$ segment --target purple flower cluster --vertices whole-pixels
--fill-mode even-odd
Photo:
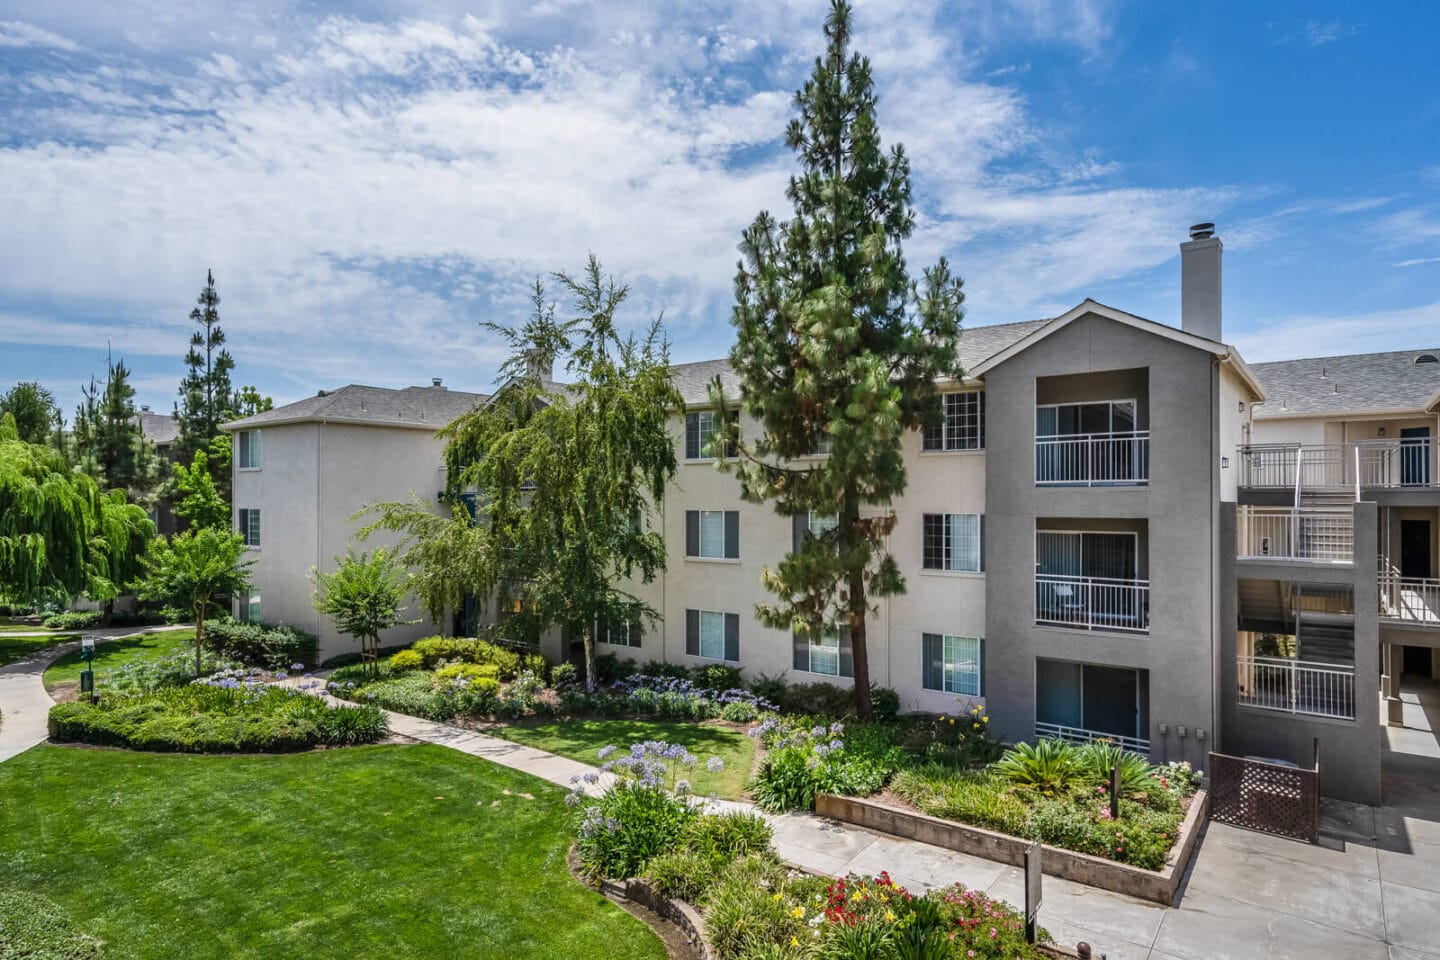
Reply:
[[[641,673],[620,679],[614,683],[612,690],[633,697],[637,691],[647,691],[656,698],[666,694],[678,697],[691,698],[710,703],[720,708],[732,703],[745,703],[753,706],[760,712],[773,712],[776,708],[773,704],[745,689],[735,688],[717,692],[697,686],[692,680],[685,678],[649,675]]]

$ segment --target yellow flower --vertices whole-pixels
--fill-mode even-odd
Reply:
[[[893,911],[887,909],[885,916],[887,920],[892,922],[896,919]]]
[[[981,715],[981,721],[985,723],[988,723],[988,716]]]
[[[782,894],[777,892],[778,893],[774,894],[772,899],[778,903],[782,898]]]
[[[796,906],[791,912],[791,916],[798,919],[804,917],[805,911],[802,906]]]
[[[790,946],[798,946],[798,939],[793,935],[790,940]]]

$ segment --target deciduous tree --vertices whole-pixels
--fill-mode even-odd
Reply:
[[[331,574],[312,568],[311,577],[316,586],[314,604],[316,610],[331,619],[338,631],[360,641],[365,659],[373,661],[378,654],[381,633],[398,625],[415,622],[402,619],[405,599],[410,589],[409,576],[390,551],[380,548],[371,553],[348,550],[345,556],[336,558],[336,568]]]
[[[207,614],[216,597],[229,597],[247,590],[251,582],[250,571],[255,561],[243,559],[245,547],[242,536],[226,529],[201,527],[189,530],[169,538],[155,538],[143,560],[145,575],[138,585],[137,595],[142,599],[156,600],[191,612],[196,622],[196,675],[200,675]]]
[[[768,626],[814,634],[847,629],[853,650],[856,711],[861,717],[870,715],[867,620],[875,599],[904,592],[905,583],[885,542],[896,521],[888,506],[907,486],[900,442],[905,432],[938,422],[941,413],[935,380],[962,375],[956,349],[964,300],[960,283],[943,259],[912,284],[900,248],[914,227],[908,159],[900,146],[882,150],[870,62],[851,50],[851,9],[846,0],[834,0],[824,30],[828,48],[794,99],[795,114],[785,135],[802,166],[787,187],[795,215],[782,223],[763,211],[743,234],[732,321],[738,335],[729,360],[740,378],[740,403],[761,427],[754,438],[727,427],[741,455],[734,465],[745,499],[771,502],[786,516],[811,512],[836,518],[836,526],[819,537],[810,536],[762,579],[776,601],[756,607],[757,617]],[[799,460],[828,448],[828,458]]]
[[[34,381],[21,381],[0,396],[0,414],[9,413],[15,420],[19,437],[22,441],[33,444],[45,444],[50,438],[50,434],[59,411],[52,392]]]

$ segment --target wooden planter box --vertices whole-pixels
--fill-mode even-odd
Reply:
[[[876,831],[906,838],[1016,866],[1023,866],[1025,850],[1032,841],[859,798],[822,794],[816,797],[816,814]],[[1045,845],[1042,866],[1046,874],[1170,906],[1195,848],[1199,830],[1208,806],[1208,792],[1202,788],[1196,792],[1162,871],[1151,871],[1086,854]]]

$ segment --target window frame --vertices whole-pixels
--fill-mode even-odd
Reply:
[[[243,471],[258,470],[263,467],[263,445],[260,438],[261,431],[256,429],[238,431],[236,446],[236,468]]]
[[[237,508],[237,527],[242,536],[246,549],[260,549],[262,541],[261,532],[261,508]]]
[[[985,534],[984,513],[923,513],[921,537],[921,570],[930,573],[978,575],[985,573]],[[952,566],[959,554],[956,542],[957,537],[954,524],[955,518],[973,518],[975,547],[973,568]],[[931,532],[938,523],[938,533]],[[932,563],[932,558],[937,559],[938,563]]]
[[[726,442],[723,457],[716,455],[713,442],[709,440],[717,431],[716,422],[721,412],[716,409],[687,411],[684,415],[683,426],[684,461],[693,463],[704,462],[712,462],[718,459],[735,459],[738,455],[738,446],[732,442]],[[732,423],[738,423],[739,410],[729,410],[726,418]],[[710,425],[708,430],[701,430],[701,417],[708,418]],[[692,417],[695,425],[692,431]]]
[[[686,560],[703,562],[739,564],[740,560],[740,514],[739,510],[687,509],[685,513],[685,530],[684,555]],[[704,554],[706,521],[706,515],[719,515],[721,525],[719,554]],[[714,547],[714,531],[712,518],[710,547]]]
[[[922,636],[922,689],[963,697],[984,698],[984,638],[926,632]],[[934,678],[931,665],[931,643],[940,643],[939,656],[940,671],[938,688],[933,683]],[[960,643],[969,644],[968,658],[960,652]],[[968,669],[961,671],[960,666],[966,663],[973,665]],[[973,682],[961,683],[962,679]]]
[[[931,453],[982,452],[986,449],[986,391],[982,389],[956,390],[941,394],[944,412],[940,425],[922,430],[922,452]]]

